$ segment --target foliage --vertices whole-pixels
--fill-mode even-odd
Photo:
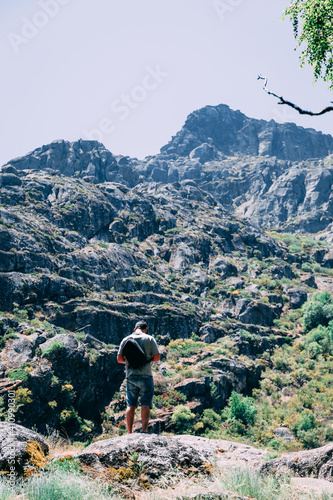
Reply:
[[[7,374],[8,377],[12,380],[18,380],[27,381],[29,377],[28,373],[26,372],[24,368],[20,367],[22,368],[18,368],[10,370]]]
[[[45,357],[49,358],[52,357],[56,357],[65,347],[64,342],[58,341],[54,341],[48,348],[44,350],[42,356]]]
[[[333,47],[332,43],[333,25],[333,0],[293,0],[291,4],[285,11],[285,15],[290,17],[293,24],[295,38],[299,46],[303,47],[301,58],[301,65],[308,63],[313,69],[315,80],[321,78],[330,83],[330,88],[333,89]]]
[[[333,319],[333,296],[329,292],[325,291],[323,292],[319,292],[313,295],[309,301],[303,305],[303,319],[305,330],[307,332],[315,328],[320,325],[327,326],[329,321]]]
[[[254,424],[256,414],[257,410],[253,398],[243,396],[243,395],[233,391],[229,399],[228,405],[225,412],[229,420],[234,420],[242,422],[245,426]]]
[[[168,348],[174,350],[178,351],[181,355],[186,356],[190,356],[200,351],[204,345],[205,344],[201,341],[195,341],[191,339],[179,339],[175,340],[172,340],[169,344]]]
[[[19,387],[15,392],[15,401],[17,408],[33,402],[32,398],[29,396],[32,396],[32,392],[27,388]]]
[[[171,419],[174,424],[176,431],[182,433],[190,433],[195,419],[195,414],[191,412],[189,408],[184,405],[178,405],[175,409],[172,415]]]
[[[187,399],[185,395],[175,390],[170,390],[160,395],[156,395],[154,398],[154,403],[157,408],[167,408],[165,409],[171,408],[180,403],[184,403]]]
[[[222,417],[212,409],[209,408],[204,410],[203,414],[199,421],[193,427],[196,434],[201,434],[205,433],[208,437],[210,435],[210,431],[217,431],[220,429],[222,422]]]

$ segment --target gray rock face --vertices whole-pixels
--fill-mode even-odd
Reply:
[[[101,466],[101,464],[118,469],[121,467],[128,467],[128,460],[130,455],[134,453],[138,453],[138,461],[144,469],[150,481],[154,481],[163,475],[164,476],[177,468],[180,473],[187,470],[192,467],[204,472],[204,465],[206,458],[190,445],[181,443],[177,438],[166,437],[154,435],[135,434],[95,442],[83,450],[78,456],[81,462],[89,465],[93,464],[96,468]]]
[[[208,161],[215,159],[217,155],[217,152],[213,146],[209,144],[205,143],[191,151],[189,155],[191,159],[196,159],[202,164],[206,163]]]
[[[44,455],[48,454],[49,447],[45,439],[37,433],[17,424],[6,422],[0,422],[0,471],[9,471],[14,460],[16,470],[19,472],[23,472],[24,466],[29,465],[29,462],[31,455],[27,449],[27,443],[36,442],[39,448]]]
[[[275,473],[282,474],[286,472],[294,476],[305,477],[311,476],[332,481],[333,443],[332,443],[322,447],[310,450],[295,452],[286,454],[279,458],[270,460],[262,465],[260,471],[266,473],[275,470]]]
[[[307,294],[305,290],[297,288],[291,288],[286,292],[289,298],[291,307],[294,309],[300,308],[307,300]]]
[[[217,150],[225,154],[238,153],[254,155],[267,155],[293,161],[327,156],[333,149],[333,138],[329,135],[325,135],[312,129],[305,129],[292,123],[278,124],[272,120],[268,122],[249,118],[239,111],[233,111],[227,106],[222,104],[217,106],[207,106],[190,114],[187,119],[184,126],[168,144],[160,150],[164,153],[175,153],[182,156],[188,156],[192,150],[200,146],[210,140]]]
[[[284,427],[279,427],[274,430],[274,435],[278,438],[282,439],[285,442],[290,442],[294,440],[295,438],[295,437],[292,432],[288,428]]]

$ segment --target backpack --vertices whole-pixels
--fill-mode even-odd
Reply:
[[[153,357],[147,359],[146,355],[144,351],[140,345],[135,339],[130,337],[126,341],[122,349],[122,353],[125,357],[129,364],[129,368],[137,369],[141,368],[148,363],[152,361]]]

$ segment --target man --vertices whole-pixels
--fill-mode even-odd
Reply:
[[[127,429],[128,433],[132,433],[134,418],[139,396],[141,399],[141,410],[142,430],[143,434],[148,432],[148,426],[154,391],[154,386],[152,373],[151,362],[159,362],[160,356],[157,344],[154,338],[147,334],[148,328],[146,321],[139,321],[135,326],[134,333],[123,339],[119,347],[117,359],[118,363],[126,364],[126,377],[127,381],[126,390],[127,401],[126,420]],[[129,366],[129,364],[122,352],[125,342],[129,337],[133,338],[138,343],[145,353],[147,358],[152,358],[151,361],[140,368],[135,369]]]

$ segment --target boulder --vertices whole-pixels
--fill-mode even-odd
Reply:
[[[252,324],[264,326],[272,326],[275,319],[279,317],[280,313],[280,307],[274,307],[262,302],[252,302],[246,299],[242,299],[238,301],[235,310],[236,318],[243,323],[248,324]]]
[[[261,466],[260,470],[264,473],[268,473],[273,471],[279,475],[287,473],[293,476],[304,477],[309,477],[309,476],[328,480],[333,482],[332,470],[333,464],[333,443],[328,444],[328,445],[318,448],[310,450],[288,453],[280,457],[268,461]]]
[[[42,353],[52,353],[53,349],[56,353],[57,349],[61,349],[63,358],[80,357],[77,352],[79,344],[74,334],[58,334],[53,337],[40,345]]]
[[[312,288],[318,288],[316,283],[315,278],[313,274],[305,274],[300,276],[300,281],[306,285]]]
[[[208,161],[212,160],[216,158],[217,152],[215,148],[211,145],[206,143],[203,143],[203,144],[192,150],[189,156],[190,156],[191,159],[197,160],[202,164],[206,163]]]
[[[22,184],[22,182],[20,178],[16,175],[12,173],[1,173],[0,176],[0,185],[3,186],[21,186]]]
[[[273,433],[274,433],[275,437],[282,439],[285,442],[289,442],[294,440],[295,438],[295,437],[291,431],[286,427],[278,427],[280,428],[276,428]]]
[[[8,343],[2,351],[0,355],[2,360],[6,362],[6,364],[12,368],[17,368],[29,360],[33,357],[33,349],[34,345],[30,340],[22,335],[17,335],[17,338]]]
[[[49,447],[45,439],[39,434],[20,425],[8,422],[0,422],[0,471],[7,471],[11,470],[11,466],[15,464],[15,468],[17,472],[22,473],[27,467],[31,469],[31,466],[38,467],[38,460],[41,467],[44,463],[44,458],[48,453]]]
[[[174,386],[174,389],[184,394],[187,398],[204,396],[209,389],[209,377],[203,377],[199,379],[193,378],[186,379]]]
[[[238,272],[237,267],[224,258],[217,258],[210,262],[210,270],[219,274],[221,280],[228,278],[232,276],[237,276]]]
[[[143,469],[150,482],[152,482],[169,473],[173,470],[180,472],[185,472],[191,469],[192,471],[205,472],[205,464],[207,460],[205,456],[197,451],[193,446],[181,442],[175,437],[168,437],[151,434],[133,434],[94,442],[77,455],[82,463],[99,468],[102,466],[111,467],[115,469],[128,468],[129,459],[134,453],[138,454],[137,461]]]
[[[323,266],[332,269],[333,267],[333,250],[329,250],[325,255],[323,259]]]
[[[217,333],[217,329],[212,326],[213,325],[207,324],[200,328],[199,334],[202,340],[207,343],[214,343],[218,337]]]
[[[289,299],[290,303],[290,305],[293,309],[297,309],[301,307],[307,300],[307,294],[305,290],[298,288],[292,288],[287,291],[287,295]]]

